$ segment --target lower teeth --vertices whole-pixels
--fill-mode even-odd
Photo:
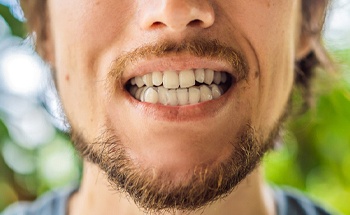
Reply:
[[[162,86],[156,87],[147,87],[147,86],[139,88],[136,86],[131,86],[129,90],[130,94],[136,99],[142,102],[150,103],[155,104],[159,103],[160,104],[174,106],[180,105],[180,106],[184,105],[195,104],[216,99],[221,96],[225,92],[222,86],[214,84],[209,85],[203,84],[199,86],[195,86],[188,88],[171,89],[167,89]]]

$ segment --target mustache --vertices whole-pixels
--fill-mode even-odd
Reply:
[[[205,58],[222,61],[228,64],[232,67],[232,71],[234,71],[234,75],[237,82],[247,78],[249,70],[247,62],[242,53],[231,47],[217,40],[199,39],[184,40],[181,43],[172,41],[165,41],[154,44],[147,44],[137,48],[120,56],[114,61],[112,63],[111,69],[109,73],[107,82],[112,85],[110,89],[115,89],[116,84],[122,88],[122,77],[127,66],[133,63],[137,63],[138,60],[153,57],[164,57],[175,54],[181,54],[185,53],[197,57]]]

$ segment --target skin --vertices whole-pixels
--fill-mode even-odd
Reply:
[[[285,110],[293,84],[294,76],[293,72],[295,60],[302,48],[299,44],[300,19],[301,15],[300,1],[260,0],[245,1],[197,0],[164,0],[136,1],[124,0],[116,1],[108,0],[72,1],[66,0],[58,1],[48,0],[48,6],[50,21],[49,39],[47,43],[48,60],[56,69],[56,83],[66,115],[73,129],[80,132],[87,142],[93,142],[107,127],[115,133],[126,148],[133,162],[143,169],[152,169],[155,175],[165,173],[177,184],[186,183],[190,172],[200,164],[213,165],[224,161],[233,149],[232,145],[244,127],[248,124],[256,131],[258,142],[264,142],[278,123]],[[157,105],[145,105],[132,100],[122,87],[117,84],[111,94],[105,86],[113,62],[123,54],[145,45],[154,44],[164,41],[180,42],[199,38],[205,38],[218,41],[238,51],[244,57],[249,69],[246,79],[240,81],[218,100],[192,106],[178,107],[164,107]],[[97,166],[85,160],[81,190],[70,199],[70,214],[144,214],[132,201],[127,201],[124,194],[109,189],[106,177]],[[259,166],[239,184],[238,188],[222,201],[218,201],[205,208],[202,214],[227,214],[233,211],[241,215],[258,214],[275,214],[272,192],[264,184]],[[189,65],[187,61],[196,62],[191,66],[200,68],[204,67],[227,66],[223,61],[210,62],[187,53],[159,57],[147,57],[127,66],[121,76],[122,83],[142,72],[150,72],[155,69],[186,69]],[[251,202],[250,207],[245,207],[247,202]],[[234,76],[236,71],[228,71]]]

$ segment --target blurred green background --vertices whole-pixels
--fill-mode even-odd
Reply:
[[[19,200],[32,200],[46,191],[78,181],[81,175],[81,163],[68,138],[62,131],[68,130],[62,115],[59,111],[59,104],[49,76],[49,71],[30,47],[31,41],[27,39],[23,40],[26,34],[20,9],[13,0],[0,0],[0,211],[10,204]],[[340,1],[332,8],[335,15],[328,17],[325,43],[338,68],[338,74],[330,74],[322,70],[318,71],[318,77],[313,84],[314,97],[311,108],[304,114],[295,116],[287,123],[283,143],[280,147],[266,156],[264,160],[266,176],[269,181],[274,184],[294,187],[324,205],[344,214],[350,214],[350,40],[350,6],[348,0]],[[293,102],[297,105],[301,103],[301,99],[296,89]]]

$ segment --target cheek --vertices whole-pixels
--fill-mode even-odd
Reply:
[[[126,0],[119,0],[117,5],[114,1],[109,0],[97,1],[99,0],[83,1],[75,1],[65,0],[59,1],[49,0],[49,11],[51,26],[55,26],[51,29],[55,57],[54,64],[57,71],[57,87],[66,113],[68,118],[74,127],[82,127],[82,125],[88,125],[93,128],[86,128],[91,131],[96,131],[97,126],[102,123],[95,120],[104,118],[101,115],[103,102],[100,101],[101,97],[96,95],[103,93],[104,86],[102,82],[103,78],[108,71],[108,68],[98,68],[100,57],[104,51],[117,41],[122,41],[124,30],[131,13],[132,4]]]
[[[119,0],[117,5],[113,0],[104,0],[102,3],[101,0],[81,1],[75,1],[63,0],[61,1],[49,1],[49,11],[52,24],[55,28],[51,29],[54,33],[54,39],[66,39],[65,43],[57,43],[61,45],[62,44],[75,45],[74,46],[84,43],[91,48],[96,48],[101,47],[102,44],[110,43],[114,40],[119,39],[115,36],[122,34],[129,19],[131,20],[133,4],[126,0]]]
[[[255,126],[264,133],[267,134],[278,122],[285,109],[293,83],[294,74],[293,73],[295,55],[296,27],[299,13],[299,1],[281,1],[275,0],[265,1],[253,0],[255,1],[235,2],[232,1],[227,7],[234,8],[228,15],[240,33],[241,40],[245,44],[244,48],[250,67],[250,76],[248,81],[251,91],[251,100],[254,111],[252,119]]]

